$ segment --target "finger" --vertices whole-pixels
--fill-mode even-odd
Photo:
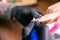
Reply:
[[[47,9],[46,14],[52,13],[52,10],[51,9]]]
[[[36,20],[40,22],[45,21],[47,21],[58,17],[58,16],[57,12],[56,14],[54,13],[50,13],[52,14],[47,14],[40,18],[36,19]]]
[[[47,12],[47,14],[52,13],[60,12],[60,4],[59,6],[53,9],[49,9]]]
[[[46,12],[46,14],[54,13],[52,10],[54,9],[48,9]]]
[[[56,19],[52,19],[47,23],[45,24],[49,24],[57,21],[58,18],[54,18]]]
[[[60,2],[59,2],[57,3],[56,3],[48,7],[48,9],[53,9],[60,5]]]
[[[60,4],[59,6],[51,10],[54,12],[60,11]]]
[[[55,16],[56,18],[50,20],[45,24],[49,23],[47,24],[54,22],[56,22],[58,18],[60,15],[60,9],[58,9],[57,12],[58,13],[54,12],[55,13],[58,15],[58,17]]]
[[[54,9],[57,8],[57,5],[60,9],[59,4],[60,6],[60,2],[54,4],[50,6],[49,6],[46,13],[50,13],[54,12]]]

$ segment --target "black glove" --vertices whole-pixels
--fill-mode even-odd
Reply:
[[[40,40],[52,40],[52,37],[49,30],[48,26],[46,26],[44,22],[40,22],[36,21],[35,24],[35,26],[34,26],[36,29],[38,33],[39,37]]]
[[[23,7],[17,6],[13,8],[11,12],[11,19],[14,20],[18,20],[23,26],[27,26],[31,21],[33,18],[37,18],[42,16],[42,14],[39,14],[35,9],[28,7]]]
[[[31,20],[31,24],[30,22],[28,26],[27,24],[26,28],[25,26],[23,30],[23,35],[24,37],[29,36],[30,33],[34,27],[34,23],[36,22],[32,21]]]
[[[32,21],[31,20],[31,24],[30,22],[28,26],[27,24],[27,26],[23,28],[22,33],[22,35],[23,39],[21,40],[29,40],[29,36],[31,32],[34,27],[34,23],[36,22]]]

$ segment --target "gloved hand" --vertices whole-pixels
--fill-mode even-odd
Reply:
[[[13,8],[11,14],[11,18],[12,20],[16,20],[20,22],[23,26],[27,26],[31,21],[33,18],[37,18],[42,16],[42,14],[40,14],[34,9],[29,7],[25,7],[17,6]]]

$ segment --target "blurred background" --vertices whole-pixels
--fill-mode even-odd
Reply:
[[[11,3],[15,5],[22,6],[30,6],[34,8],[38,11],[44,14],[45,14],[46,11],[48,7],[49,6],[59,1],[60,1],[60,0],[5,0],[5,2],[7,2]],[[3,2],[4,2],[4,1],[3,0]]]

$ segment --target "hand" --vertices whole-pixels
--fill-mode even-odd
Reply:
[[[46,12],[47,14],[41,17],[41,18],[36,19],[37,21],[42,22],[43,21],[47,22],[46,24],[52,23],[52,22],[57,22],[60,18],[59,17],[60,17],[60,2],[57,3],[56,4],[54,4],[48,7],[47,11]],[[48,21],[48,22],[47,21]]]

